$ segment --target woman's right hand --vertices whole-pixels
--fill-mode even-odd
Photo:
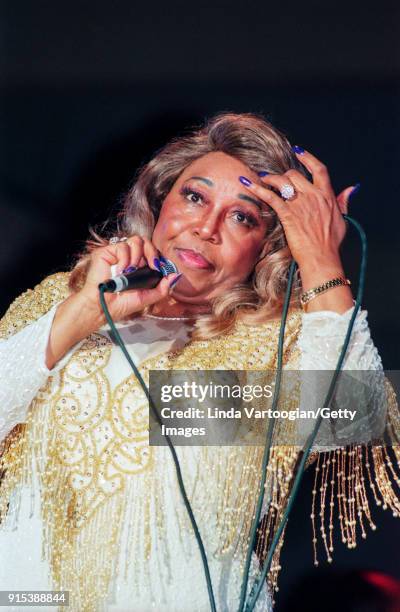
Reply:
[[[91,253],[91,263],[84,286],[79,293],[98,316],[103,317],[103,313],[100,306],[98,285],[111,277],[111,266],[116,266],[116,274],[120,274],[129,267],[134,267],[138,268],[147,265],[153,269],[158,270],[155,260],[159,259],[160,254],[149,239],[138,236],[132,236],[128,240],[96,249]],[[167,296],[172,282],[179,274],[173,273],[162,279],[154,289],[145,289],[129,290],[124,292],[105,294],[105,300],[111,316],[116,321],[123,319],[136,312],[140,311],[146,306],[154,304]]]
[[[98,285],[111,277],[111,266],[116,266],[117,275],[130,266],[140,267],[147,265],[154,269],[158,269],[154,261],[160,254],[149,239],[136,236],[132,236],[126,241],[97,248],[91,254],[91,260],[85,283],[80,291],[68,297],[57,309],[50,334],[46,355],[46,365],[50,370],[64,356],[71,347],[101,327],[106,321],[100,303]],[[123,319],[136,312],[140,311],[146,306],[156,303],[167,296],[172,283],[179,274],[173,273],[162,279],[154,289],[141,289],[112,294],[105,294],[105,300],[111,316],[116,321]]]

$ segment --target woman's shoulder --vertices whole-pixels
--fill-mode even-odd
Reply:
[[[20,295],[13,301],[0,321],[0,338],[4,339],[16,333],[45,314],[56,304],[64,300],[69,294],[69,282],[70,272],[58,272],[47,277],[32,289],[29,289]]]

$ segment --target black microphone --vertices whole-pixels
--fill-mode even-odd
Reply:
[[[164,277],[172,273],[177,273],[178,270],[173,262],[163,257],[160,257],[160,271],[152,269],[148,266],[145,266],[134,271],[119,275],[100,284],[99,285],[99,290],[106,292],[121,292],[126,290],[141,289],[150,289],[155,288]]]

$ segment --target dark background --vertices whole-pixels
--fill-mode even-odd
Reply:
[[[398,287],[399,193],[399,73],[399,2],[361,3],[342,2],[272,3],[258,1],[246,4],[200,2],[142,3],[131,1],[14,1],[1,2],[0,86],[1,90],[0,206],[1,232],[1,313],[14,297],[52,272],[67,268],[85,240],[89,223],[99,223],[115,212],[136,168],[171,137],[218,111],[262,112],[296,144],[303,145],[328,165],[336,191],[361,181],[361,191],[355,196],[348,213],[359,221],[368,234],[369,260],[364,303],[372,333],[386,369],[400,369],[398,353],[400,292]],[[374,508],[378,529],[351,552],[338,543],[334,556],[335,567],[365,567],[389,572],[400,578],[399,550],[400,520]],[[289,524],[283,552],[277,611],[284,595],[300,576],[313,571],[310,520],[312,474],[308,475]],[[345,240],[343,256],[346,271],[356,287],[360,250],[358,236],[352,229]]]

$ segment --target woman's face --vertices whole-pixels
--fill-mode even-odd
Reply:
[[[265,240],[267,228],[267,219],[261,216],[261,212],[267,212],[267,205],[251,196],[239,181],[240,174],[260,183],[259,177],[240,161],[222,152],[212,152],[198,159],[184,170],[165,199],[153,235],[152,241],[161,254],[174,262],[183,276],[174,289],[174,297],[180,301],[192,303],[204,303],[224,293],[235,285],[246,280],[252,272]]]

